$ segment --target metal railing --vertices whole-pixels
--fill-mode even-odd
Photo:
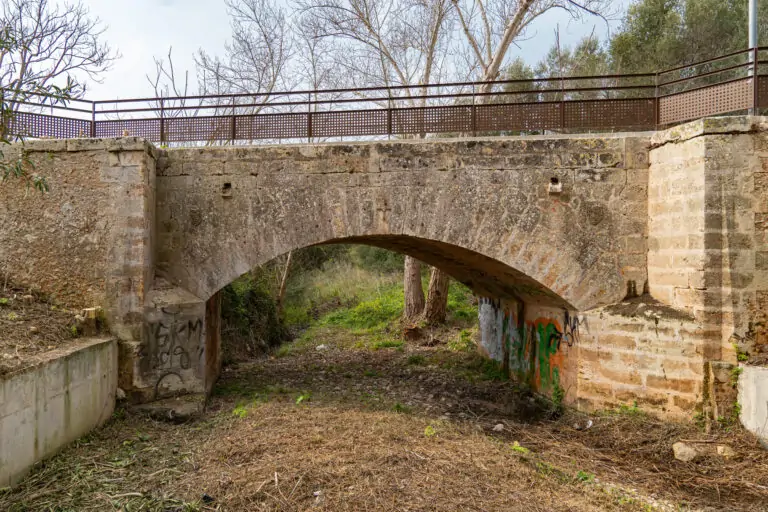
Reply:
[[[8,130],[17,136],[37,138],[60,138],[138,136],[158,143],[303,139],[315,141],[339,138],[364,138],[435,134],[487,134],[555,131],[648,130],[707,116],[768,107],[768,76],[761,75],[761,68],[768,60],[759,60],[768,47],[742,51],[654,73],[508,80],[307,91],[296,91],[91,101],[77,98],[54,106],[44,97],[31,97],[17,103]]]

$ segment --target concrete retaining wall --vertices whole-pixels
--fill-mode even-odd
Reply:
[[[768,448],[768,367],[748,366],[742,366],[742,371],[739,378],[739,395],[738,400],[741,407],[740,419],[745,428],[756,434]]]
[[[114,408],[117,383],[117,344],[115,340],[87,340],[64,349],[53,352],[40,364],[0,378],[0,487],[11,486],[19,482],[36,462],[51,456],[62,448],[110,418]]]

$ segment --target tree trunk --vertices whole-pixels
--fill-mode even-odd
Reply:
[[[284,268],[279,289],[278,296],[276,300],[276,309],[277,317],[280,318],[282,314],[283,304],[286,290],[288,275],[289,277],[289,271],[292,259],[292,251],[290,251],[287,256],[286,262]]]
[[[423,312],[425,305],[425,301],[421,278],[421,262],[409,256],[406,256],[404,267],[404,285],[405,307],[403,316],[405,321],[413,321]]]
[[[440,324],[445,322],[446,318],[448,294],[448,289],[450,278],[446,273],[436,268],[433,268],[431,274],[426,305],[425,308],[424,317],[427,324],[432,325]]]

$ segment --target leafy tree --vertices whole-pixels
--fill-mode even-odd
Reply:
[[[613,70],[619,73],[652,72],[680,65],[698,62],[742,49],[747,47],[748,16],[746,0],[636,0],[629,8],[621,28],[610,40],[610,56]],[[768,36],[768,2],[761,2],[759,6],[758,23],[759,40],[765,41]]]

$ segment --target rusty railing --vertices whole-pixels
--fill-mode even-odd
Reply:
[[[128,134],[161,143],[301,139],[316,141],[338,138],[369,138],[424,134],[502,134],[558,131],[648,130],[703,117],[768,107],[768,76],[761,75],[761,66],[768,62],[759,58],[768,48],[754,48],[655,73],[508,80],[307,91],[296,91],[91,101],[77,98],[54,106],[44,97],[27,97],[15,105],[9,128],[17,136],[39,138],[115,137]]]

